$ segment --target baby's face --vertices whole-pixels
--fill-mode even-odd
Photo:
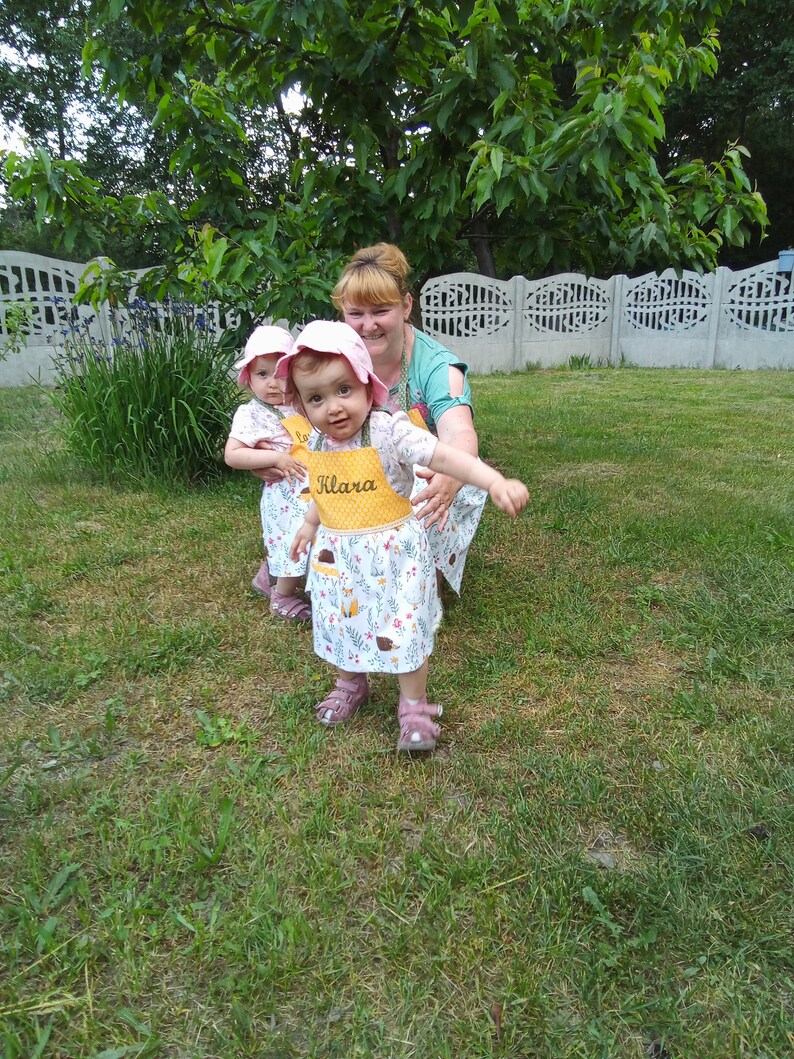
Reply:
[[[350,439],[360,430],[369,412],[372,402],[369,387],[358,379],[344,355],[328,361],[311,372],[302,367],[299,355],[293,367],[293,382],[307,417],[313,426],[322,433],[338,441]]]
[[[284,404],[285,380],[275,378],[275,372],[276,366],[280,358],[280,354],[257,356],[250,364],[250,388],[256,397],[267,404]]]

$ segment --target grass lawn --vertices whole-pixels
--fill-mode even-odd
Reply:
[[[111,488],[88,481],[57,449],[48,401],[34,389],[0,391],[0,534],[3,660],[0,671],[0,1054],[6,1059],[49,1057],[408,1059],[603,1059],[783,1059],[794,1053],[794,743],[791,708],[794,528],[794,373],[608,369],[476,378],[474,390],[483,455],[530,485],[530,506],[514,524],[489,505],[469,559],[462,601],[450,600],[431,665],[430,696],[445,705],[442,742],[433,757],[396,756],[396,684],[376,676],[374,700],[348,725],[327,732],[315,723],[311,707],[330,685],[330,672],[313,656],[310,631],[276,623],[248,588],[260,556],[256,481],[240,473],[193,492]]]

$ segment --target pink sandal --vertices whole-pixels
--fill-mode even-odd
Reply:
[[[397,745],[398,751],[426,751],[435,749],[437,739],[441,733],[440,725],[434,723],[430,718],[442,716],[443,710],[442,706],[428,702],[426,696],[414,704],[410,704],[401,694],[398,709],[398,718],[400,725],[400,733]]]
[[[258,595],[270,599],[272,592],[272,588],[269,570],[267,561],[264,561],[261,565],[259,570],[251,583],[251,587]]]
[[[356,674],[352,680],[338,678],[335,687],[324,700],[316,705],[315,710],[317,720],[327,726],[333,726],[351,720],[369,696],[369,687],[367,678],[365,674]]]
[[[273,615],[282,619],[306,623],[311,621],[312,613],[310,604],[297,595],[282,595],[273,587],[271,591],[270,601],[270,610]]]

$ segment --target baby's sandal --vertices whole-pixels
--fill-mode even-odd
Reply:
[[[272,587],[270,601],[270,610],[273,615],[282,619],[306,623],[311,621],[312,613],[310,604],[297,595],[283,595]]]
[[[426,696],[414,704],[410,703],[401,694],[398,709],[398,718],[400,725],[400,732],[397,744],[398,751],[427,751],[435,749],[437,739],[441,732],[440,726],[432,721],[432,718],[442,716],[443,710],[441,705],[428,703]]]
[[[327,726],[333,726],[351,720],[366,701],[369,695],[369,687],[367,678],[365,674],[356,674],[351,680],[338,678],[335,687],[324,700],[316,705],[315,710],[316,717],[319,722]]]

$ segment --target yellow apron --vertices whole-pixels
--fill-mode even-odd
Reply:
[[[308,452],[307,443],[312,430],[311,424],[305,417],[298,414],[281,418],[281,424],[287,431],[292,439],[293,444],[291,455],[306,466],[307,463]]]
[[[412,407],[406,413],[412,424],[422,429],[429,431],[429,428],[425,422],[419,409]]]
[[[305,417],[297,413],[287,416],[277,407],[262,401],[258,398],[253,399],[271,412],[279,419],[280,423],[288,433],[292,441],[292,447],[289,453],[297,460],[307,466],[308,449],[307,443],[312,431],[311,425]],[[308,504],[310,497],[308,484],[305,484],[297,496]]]
[[[321,523],[328,529],[344,533],[361,533],[398,524],[414,514],[410,500],[399,495],[388,482],[377,450],[369,446],[369,432],[367,428],[364,448],[337,452],[308,451],[308,462],[311,496],[317,505]]]
[[[414,673],[431,653],[439,611],[435,572],[424,529],[415,517],[410,500],[399,495],[388,482],[378,451],[371,446],[368,419],[361,433],[361,449],[331,452],[309,450],[308,461],[312,498],[317,503],[321,524],[311,552],[309,580],[314,608],[313,635],[316,654],[332,664],[352,672]]]

